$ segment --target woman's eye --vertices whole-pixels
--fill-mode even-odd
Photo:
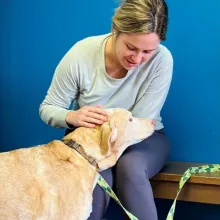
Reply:
[[[127,45],[127,48],[130,50],[134,50],[136,49]]]

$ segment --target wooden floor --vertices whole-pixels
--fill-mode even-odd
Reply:
[[[187,182],[184,186],[178,197],[178,200],[186,201],[197,202],[212,204],[220,204],[220,171],[215,173],[209,173],[193,174],[191,178]],[[177,192],[178,187],[181,177],[188,168],[193,167],[201,166],[206,164],[197,163],[175,162],[168,162],[166,166],[155,176],[151,180],[154,196],[155,198],[170,199],[175,199]]]

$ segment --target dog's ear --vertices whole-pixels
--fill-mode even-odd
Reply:
[[[101,127],[101,154],[104,155],[108,154],[109,151],[111,147],[111,143],[113,143],[117,138],[117,129],[114,123],[112,122],[105,122]]]

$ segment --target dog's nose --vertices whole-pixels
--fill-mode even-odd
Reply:
[[[156,120],[151,120],[151,122],[155,127],[156,123]]]

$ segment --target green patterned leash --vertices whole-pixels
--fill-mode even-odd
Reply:
[[[166,219],[167,220],[173,220],[175,211],[176,203],[178,196],[184,185],[188,180],[191,176],[193,174],[199,173],[203,173],[220,172],[220,164],[211,164],[209,165],[205,165],[197,167],[192,167],[186,170],[186,171],[181,178],[180,182],[179,183],[179,188],[178,188],[176,197],[173,203]],[[133,215],[123,207],[123,206],[111,188],[108,184],[99,173],[98,182],[98,183],[104,190],[106,192],[119,204],[129,217],[132,220],[138,220],[138,218]]]
[[[176,205],[176,201],[179,194],[184,185],[191,176],[193,174],[200,173],[204,173],[204,172],[208,173],[213,172],[220,172],[220,164],[211,164],[209,165],[205,165],[196,167],[192,167],[186,170],[186,171],[181,178],[180,182],[179,183],[179,187],[177,191],[177,195],[173,203],[166,219],[167,220],[173,220],[174,216],[175,209]]]
[[[105,192],[106,192],[119,204],[129,217],[132,220],[138,220],[138,218],[133,215],[127,210],[125,209],[115,194],[111,188],[108,184],[98,172],[99,177],[98,178],[98,182],[99,186],[101,186]]]

